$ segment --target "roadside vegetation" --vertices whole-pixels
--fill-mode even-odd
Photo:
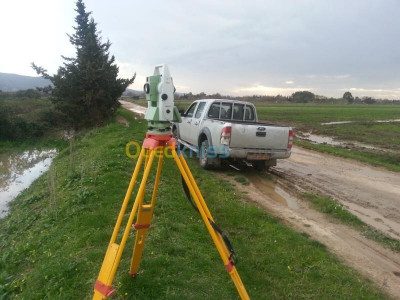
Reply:
[[[335,201],[329,197],[324,197],[314,194],[307,193],[303,194],[303,198],[311,202],[313,208],[319,211],[324,213],[361,232],[366,237],[373,240],[394,251],[400,252],[400,241],[387,236],[381,232],[373,228],[365,223],[356,216],[352,214],[347,210],[339,203]]]
[[[115,122],[82,133],[77,136],[73,153],[65,149],[56,157],[50,170],[36,181],[11,203],[11,214],[0,221],[0,298],[16,297],[33,299],[54,298],[73,299],[90,297],[94,282],[97,277],[118,212],[135,163],[125,155],[125,144],[132,140],[140,142],[144,137],[147,125],[144,120],[134,120],[130,112],[120,109],[118,115],[128,120],[129,126]],[[336,298],[340,299],[359,298],[371,299],[387,297],[376,286],[352,269],[344,265],[328,252],[325,246],[288,228],[259,208],[241,201],[240,196],[229,183],[200,168],[195,160],[189,162],[215,220],[228,234],[239,257],[238,270],[252,299],[279,298]],[[127,246],[114,283],[120,297],[148,299],[161,298],[165,299],[188,298],[237,299],[236,291],[214,247],[200,218],[185,198],[183,190],[179,192],[181,184],[178,170],[171,159],[166,158],[153,223],[149,231],[139,277],[134,280],[128,275],[129,262],[132,251],[133,236]]]
[[[58,124],[57,114],[55,113],[54,108],[50,101],[47,99],[42,99],[40,94],[35,97],[22,97],[18,96],[18,93],[7,93],[7,97],[2,96],[4,93],[0,93],[0,143],[7,141],[14,142],[31,141],[42,137],[52,131],[54,132]]]

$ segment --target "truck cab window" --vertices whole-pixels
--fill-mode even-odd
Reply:
[[[193,114],[197,105],[197,101],[196,103],[193,103],[188,109],[185,114],[185,117],[193,117]]]
[[[220,103],[218,102],[214,103],[213,103],[210,108],[208,112],[208,118],[218,119],[219,117],[220,107]]]
[[[232,103],[222,103],[221,106],[221,120],[230,120],[232,117]]]
[[[233,120],[238,120],[243,121],[244,113],[244,104],[236,104],[238,103],[234,104],[233,113]]]
[[[246,105],[245,110],[245,121],[253,121],[255,120],[254,111],[253,107],[251,106]]]
[[[195,116],[196,119],[200,118],[204,110],[205,104],[207,103],[203,102],[200,102],[196,111]]]

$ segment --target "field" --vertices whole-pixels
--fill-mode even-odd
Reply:
[[[310,104],[275,105],[257,102],[253,102],[257,108],[259,120],[294,127],[296,135],[295,144],[310,149],[328,153],[343,157],[355,159],[375,165],[384,167],[394,171],[400,171],[400,122],[374,122],[379,121],[400,120],[400,106],[396,105],[323,105]],[[317,135],[331,137],[344,142],[345,146],[341,147],[326,144],[316,144],[300,138],[305,137],[301,134],[310,132]],[[179,109],[186,109],[192,102],[184,101],[175,101]],[[322,125],[323,123],[343,121],[355,121],[351,123]],[[367,148],[356,143],[366,144],[377,148]],[[138,101],[137,104],[147,105],[146,101]]]
[[[125,146],[128,141],[142,141],[147,125],[143,120],[134,120],[130,113],[121,109],[118,116],[128,120],[128,126],[113,121],[104,127],[81,133],[72,152],[66,147],[54,161],[51,170],[36,181],[13,202],[11,215],[0,221],[0,298],[59,299],[90,298],[94,282],[96,278],[135,162],[125,156]],[[321,244],[313,240],[306,234],[299,233],[285,226],[262,210],[242,201],[243,195],[224,180],[200,169],[196,161],[188,161],[216,221],[228,234],[239,257],[238,270],[252,299],[279,298],[326,298],[345,299],[354,298],[377,299],[388,298],[376,286],[352,269],[344,265]],[[153,223],[150,229],[140,273],[137,279],[132,280],[127,273],[133,240],[129,240],[114,283],[119,298],[164,299],[201,299],[238,299],[237,293],[198,215],[192,208],[185,198],[176,167],[171,160],[166,159]]]
[[[389,120],[400,119],[400,106],[356,105],[339,106],[319,105],[298,105],[272,106],[256,105],[258,113],[259,119],[293,126],[299,130],[304,132],[311,131],[318,134],[337,137],[339,139],[344,140],[355,141],[392,149],[399,149],[400,143],[400,129],[399,122],[380,123],[372,122],[378,120]],[[341,124],[321,125],[321,123],[336,122],[342,121],[356,121],[353,123]]]

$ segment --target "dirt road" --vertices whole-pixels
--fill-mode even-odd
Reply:
[[[277,174],[293,184],[300,189],[304,189],[316,191],[332,197],[340,202],[352,213],[368,224],[384,232],[392,237],[400,240],[400,173],[392,172],[381,168],[377,168],[348,159],[344,159],[312,151],[294,147],[291,159],[279,161],[278,166],[274,169]]]
[[[245,186],[235,181],[232,177],[219,174],[243,192],[245,200],[254,203],[280,219],[289,226],[301,232],[306,232],[312,238],[324,244],[341,259],[371,279],[393,296],[400,299],[400,254],[384,248],[380,245],[364,237],[358,232],[329,218],[321,213],[309,208],[308,203],[296,197],[297,192],[310,191],[327,195],[339,201],[350,211],[368,224],[400,240],[400,174],[377,168],[351,160],[336,157],[300,148],[294,146],[291,158],[279,161],[277,167],[271,168],[276,184],[250,169],[245,168],[237,172],[249,178],[250,186]],[[137,114],[144,115],[146,108],[129,102],[121,101],[123,106]]]
[[[141,115],[139,116],[144,116],[146,112],[146,107],[141,106],[127,101],[119,100],[119,101],[124,108],[129,110],[136,114]]]

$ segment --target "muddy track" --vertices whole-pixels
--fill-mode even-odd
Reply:
[[[300,232],[306,232],[312,238],[326,245],[328,249],[342,260],[368,277],[395,298],[400,299],[400,255],[364,237],[357,231],[335,221],[325,215],[310,208],[307,203],[296,196],[299,192],[307,191],[330,196],[341,203],[350,211],[368,224],[388,234],[394,238],[400,239],[400,174],[353,161],[300,148],[294,147],[292,155],[290,159],[279,161],[278,166],[271,169],[273,181],[267,179],[266,174],[258,173],[250,168],[242,167],[238,174],[245,176],[250,182],[250,186],[244,186],[222,172],[213,173],[228,181],[243,193],[244,200],[255,204],[281,220],[282,222]],[[137,114],[144,115],[146,108],[121,100],[122,106]]]
[[[400,255],[361,235],[361,233],[335,221],[325,215],[310,208],[306,202],[296,197],[295,192],[296,188],[289,182],[284,179],[277,177],[277,182],[273,183],[262,175],[258,174],[253,171],[245,171],[241,170],[240,173],[250,180],[250,185],[245,186],[237,182],[231,177],[220,173],[220,176],[227,180],[240,191],[243,192],[245,201],[255,204],[281,220],[283,223],[297,231],[307,233],[311,238],[320,242],[328,247],[329,251],[333,253],[348,265],[356,269],[376,283],[380,287],[394,297],[400,299]],[[288,191],[288,186],[291,186],[292,190]]]
[[[337,157],[295,147],[290,159],[280,161],[277,167],[273,168],[272,172],[286,182],[297,187],[297,189],[302,189],[329,196],[343,204],[349,211],[371,226],[378,229],[393,238],[400,240],[400,173],[396,172],[392,172],[385,169],[371,166],[351,160]]]

